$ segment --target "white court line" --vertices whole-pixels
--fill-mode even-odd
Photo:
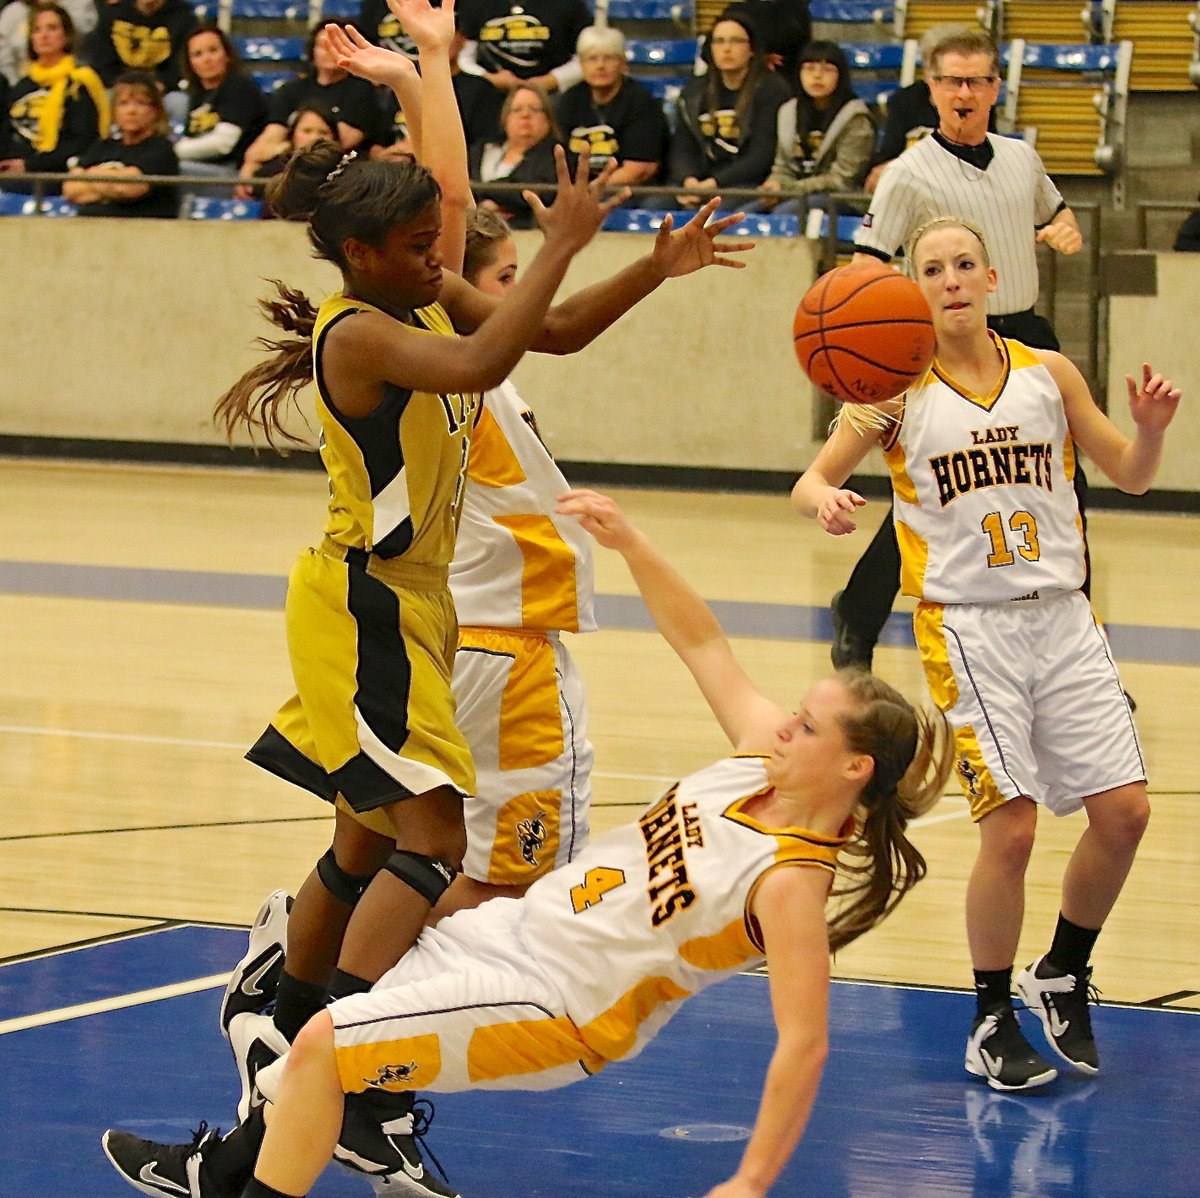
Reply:
[[[227,985],[230,973],[223,973],[128,994],[24,1016],[0,1022],[0,1035],[75,1019],[87,1016],[149,1003]]]
[[[174,747],[207,748],[245,752],[249,742],[224,742],[133,734],[125,734],[68,729],[52,729],[27,726],[0,724],[0,734],[58,737],[164,745]],[[677,780],[666,776],[593,771],[592,776],[600,779],[656,782],[666,784]]]

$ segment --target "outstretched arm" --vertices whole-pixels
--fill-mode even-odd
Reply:
[[[1127,438],[1096,405],[1081,374],[1069,359],[1051,351],[1041,351],[1039,355],[1059,386],[1069,427],[1075,440],[1117,487],[1129,494],[1143,494],[1151,487],[1160,462],[1165,431],[1173,418],[1181,398],[1181,391],[1144,363],[1140,385],[1132,376],[1126,376],[1129,405],[1135,428],[1134,438]]]
[[[665,559],[627,518],[613,499],[588,489],[575,489],[560,497],[556,511],[576,517],[601,545],[621,553],[660,632],[688,668],[731,743],[742,752],[760,752],[770,747],[770,738],[785,714],[759,692],[733,656],[729,643],[713,612],[686,580]]]
[[[829,954],[824,905],[831,881],[826,871],[805,867],[784,867],[769,872],[758,887],[752,909],[761,929],[768,958],[772,1008],[779,1036],[766,1076],[754,1128],[735,1177],[711,1190],[706,1198],[762,1198],[789,1160],[802,1135],[817,1092],[827,1053],[827,1024]]]
[[[679,230],[674,229],[669,217],[660,229],[652,253],[604,280],[582,290],[549,310],[541,333],[530,348],[538,351],[557,354],[574,353],[586,346],[667,279],[681,277],[711,265],[742,268],[745,264],[728,256],[753,249],[753,242],[717,240],[724,230],[742,218],[739,213],[708,223],[719,202],[713,199]],[[472,328],[490,312],[497,301],[468,288],[452,313],[457,327]],[[598,190],[604,187],[616,162],[610,162],[592,186]],[[607,205],[614,206],[628,193],[623,191],[610,199]]]
[[[792,506],[802,514],[816,519],[823,529],[832,535],[843,535],[855,531],[856,525],[852,517],[855,509],[864,505],[867,501],[855,492],[844,488],[843,484],[873,445],[878,443],[881,434],[860,432],[845,418],[839,420],[836,427],[814,461],[792,488]]]

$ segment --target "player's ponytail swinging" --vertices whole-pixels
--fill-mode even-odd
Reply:
[[[952,738],[941,712],[914,709],[901,694],[871,673],[849,669],[837,675],[853,700],[860,705],[855,713],[841,717],[842,730],[852,750],[870,755],[875,763],[874,773],[860,796],[859,831],[841,855],[829,922],[830,949],[836,951],[879,923],[926,873],[925,859],[904,834],[909,820],[927,812],[942,794],[952,766]]]
[[[294,153],[283,173],[269,183],[266,198],[276,213],[286,220],[306,220],[315,256],[340,268],[349,287],[349,268],[343,247],[349,239],[382,248],[390,230],[413,219],[440,196],[439,186],[427,169],[413,161],[371,161],[346,153],[334,141],[320,140]],[[245,373],[215,405],[214,420],[229,440],[240,425],[253,437],[260,432],[270,447],[283,454],[289,445],[309,445],[308,439],[285,428],[282,413],[313,376],[313,329],[318,311],[305,294],[273,279],[276,295],[259,302],[264,314],[276,327],[299,336],[283,340],[261,337],[257,342],[274,356]]]

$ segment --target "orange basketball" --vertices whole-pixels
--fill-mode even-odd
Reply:
[[[796,311],[793,330],[795,350],[802,368],[817,387],[838,400],[854,403],[877,403],[900,395],[926,371],[935,352],[931,310],[915,282],[882,263],[852,263],[826,273],[804,294]]]

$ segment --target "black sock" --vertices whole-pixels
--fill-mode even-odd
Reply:
[[[1006,969],[992,971],[974,970],[975,989],[977,1001],[977,1014],[982,1015],[1012,1007],[1011,988],[1012,966]]]
[[[241,1198],[303,1198],[303,1196],[295,1195],[289,1195],[277,1190],[252,1177],[242,1192]]]
[[[327,990],[325,986],[299,980],[287,973],[285,969],[281,974],[276,995],[276,1002],[273,1019],[276,1026],[289,1042],[293,1041],[300,1030],[310,1018],[325,1007],[327,1000]]]
[[[237,1193],[251,1177],[265,1133],[265,1125],[262,1106],[252,1109],[246,1120],[221,1139],[215,1141],[206,1149],[201,1167],[205,1179],[232,1193]]]
[[[355,975],[346,972],[340,969],[336,969],[328,987],[329,1000],[333,1001],[354,994],[369,992],[372,987],[373,983]]]
[[[1087,929],[1073,923],[1060,914],[1057,923],[1051,947],[1044,961],[1055,971],[1074,975],[1078,980],[1086,971],[1089,959],[1101,929]]]

